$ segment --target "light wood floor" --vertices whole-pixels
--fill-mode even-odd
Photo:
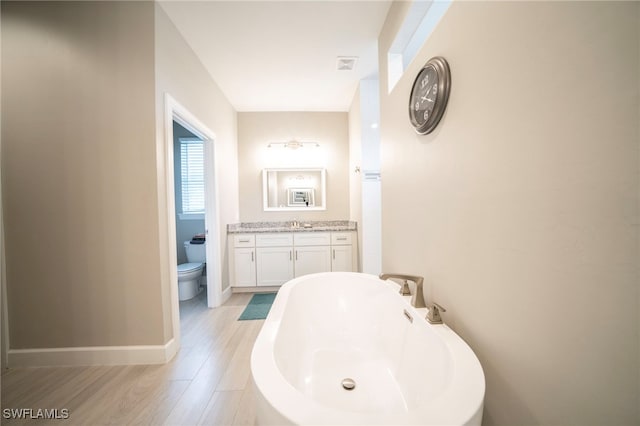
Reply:
[[[197,298],[181,303],[181,350],[169,364],[161,365],[27,368],[6,370],[2,375],[2,408],[69,409],[69,420],[2,420],[3,424],[19,424],[28,423],[40,425],[50,424],[63,425],[77,424],[88,425],[110,424],[235,425],[253,425],[255,418],[252,387],[250,379],[250,357],[252,346],[265,320],[237,321],[252,294],[234,294],[222,307],[207,310],[205,294],[201,294]]]

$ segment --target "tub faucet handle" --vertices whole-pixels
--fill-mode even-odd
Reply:
[[[434,324],[441,324],[443,323],[442,319],[440,315],[440,312],[446,312],[446,309],[444,308],[440,305],[434,302],[431,306],[428,306],[428,312],[426,318],[429,323]]]
[[[383,273],[378,276],[382,280],[386,280],[392,278],[404,280],[401,286],[400,294],[405,295],[411,294],[409,288],[407,281],[411,281],[415,283],[415,291],[412,295],[411,300],[411,305],[418,308],[426,307],[424,300],[423,291],[423,284],[424,278],[420,276],[416,276],[404,274],[388,273]]]

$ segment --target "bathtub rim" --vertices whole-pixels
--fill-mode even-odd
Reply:
[[[298,277],[284,284],[279,291],[271,310],[255,342],[251,356],[251,375],[257,398],[262,400],[283,419],[294,424],[480,424],[484,405],[485,381],[483,370],[474,352],[456,333],[444,324],[438,325],[429,324],[425,319],[426,309],[417,309],[410,305],[408,296],[402,297],[397,293],[398,285],[394,282],[381,280],[375,275],[350,272],[326,272]],[[335,279],[338,273],[346,279],[352,278],[370,280],[386,287],[390,291],[390,296],[402,298],[406,309],[413,315],[415,323],[431,328],[444,343],[452,357],[453,369],[453,377],[451,383],[442,394],[425,404],[403,413],[400,419],[396,414],[374,413],[370,415],[359,412],[348,412],[320,404],[302,393],[283,376],[276,362],[274,347],[280,324],[292,289],[300,283],[309,280],[322,279],[324,275]],[[460,374],[467,374],[467,380],[461,380]]]

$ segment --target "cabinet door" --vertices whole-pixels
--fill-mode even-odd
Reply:
[[[307,246],[305,247],[295,247],[295,276],[297,277],[308,274],[322,272],[331,272],[331,252],[329,246]]]
[[[236,248],[234,252],[235,272],[235,286],[242,287],[249,287],[256,286],[256,263],[255,248]]]
[[[332,246],[332,272],[338,272],[342,271],[351,272],[353,271],[352,252],[352,245],[344,245],[340,246]]]
[[[257,249],[257,286],[276,286],[281,285],[293,278],[293,251],[292,247],[261,247]]]

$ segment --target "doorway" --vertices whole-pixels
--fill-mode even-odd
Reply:
[[[184,243],[182,234],[178,234],[176,223],[180,218],[177,209],[182,209],[182,200],[177,207],[174,150],[174,124],[190,134],[183,139],[198,140],[203,145],[202,160],[204,183],[204,211],[201,215],[203,222],[203,233],[205,238],[206,264],[203,280],[206,284],[206,305],[210,308],[218,306],[222,303],[221,280],[221,265],[220,227],[218,211],[219,200],[217,198],[217,178],[215,168],[215,148],[216,138],[214,133],[190,112],[169,95],[165,94],[165,143],[166,185],[168,240],[168,258],[170,275],[169,279],[170,287],[173,330],[174,338],[179,345],[180,327],[180,316],[177,268],[179,262],[178,245]]]
[[[206,295],[200,294],[206,291],[206,260],[205,251],[206,243],[205,210],[205,186],[204,141],[174,120],[173,125],[174,177],[176,246],[176,252],[178,267],[178,290],[180,306],[181,321],[184,317],[183,308],[188,305],[206,303]]]

